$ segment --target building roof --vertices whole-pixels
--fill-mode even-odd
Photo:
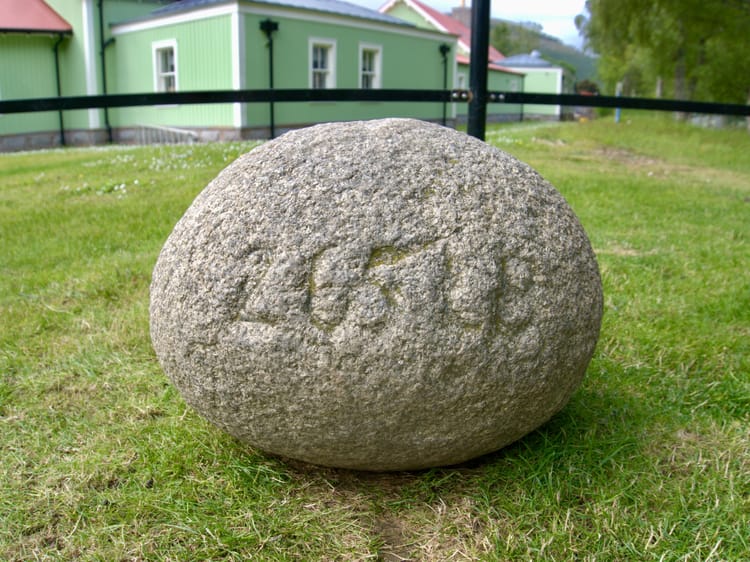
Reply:
[[[560,67],[542,58],[540,52],[535,50],[528,54],[520,54],[507,57],[502,61],[503,65],[516,68],[560,68]]]
[[[521,76],[525,76],[525,73],[518,69],[514,69],[490,62],[488,65],[488,69],[493,70],[500,71]],[[468,65],[470,64],[470,58],[466,56],[460,55],[456,55],[456,63]]]
[[[412,8],[439,30],[455,35],[459,37],[459,45],[465,52],[470,53],[471,47],[471,30],[466,26],[456,19],[433,8],[425,4],[418,0],[403,0],[406,5]],[[492,46],[488,49],[489,61],[496,62],[504,59],[504,55]],[[380,12],[386,13],[398,0],[390,0],[380,8]]]
[[[412,24],[386,14],[341,0],[252,0],[252,3],[289,7],[376,21],[410,27],[414,27]],[[218,4],[232,3],[237,0],[178,0],[172,3],[152,11],[151,16],[159,16],[182,12]]]
[[[0,0],[0,32],[44,33],[65,34],[72,34],[72,26],[56,12],[43,0]]]

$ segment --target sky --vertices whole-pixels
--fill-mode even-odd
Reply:
[[[491,4],[491,17],[513,21],[522,22],[531,21],[542,25],[544,33],[560,38],[563,42],[581,47],[581,40],[575,27],[574,20],[575,16],[584,12],[585,0],[493,0]],[[454,7],[460,5],[460,0],[419,0],[442,12],[449,12]],[[378,9],[387,0],[346,0],[372,9]],[[470,0],[466,0],[466,4],[470,6]]]

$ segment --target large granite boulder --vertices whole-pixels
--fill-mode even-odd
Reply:
[[[539,426],[562,408],[581,381],[597,341],[602,311],[602,293],[597,264],[586,234],[562,196],[534,170],[504,152],[454,130],[414,120],[388,119],[379,121],[324,124],[288,133],[249,152],[222,171],[195,200],[167,240],[153,272],[150,313],[152,341],[161,365],[189,404],[207,419],[249,445],[268,452],[323,465],[368,470],[401,470],[453,464],[499,449]]]

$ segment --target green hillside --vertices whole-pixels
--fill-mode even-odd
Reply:
[[[552,62],[570,66],[575,73],[574,81],[578,81],[586,79],[597,81],[596,62],[595,58],[570,45],[565,44],[559,39],[542,32],[540,25],[532,23],[519,23],[502,20],[493,19],[491,23],[492,27],[491,38],[493,45],[505,55],[509,56],[538,50],[544,58]]]
[[[596,64],[596,59],[569,45],[562,43],[559,39],[547,36],[543,36],[540,40],[540,44],[538,49],[544,58],[553,62],[559,61],[571,65],[575,70],[575,78],[577,82],[586,79],[598,82]]]

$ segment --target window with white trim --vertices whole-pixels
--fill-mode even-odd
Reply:
[[[157,92],[174,92],[178,90],[177,55],[177,45],[175,40],[169,40],[152,43],[154,82],[154,90]]]
[[[376,89],[381,87],[381,71],[382,47],[378,45],[359,44],[359,87],[362,89]]]
[[[309,42],[310,62],[309,87],[312,89],[328,89],[336,87],[336,45],[335,40],[310,38]]]

